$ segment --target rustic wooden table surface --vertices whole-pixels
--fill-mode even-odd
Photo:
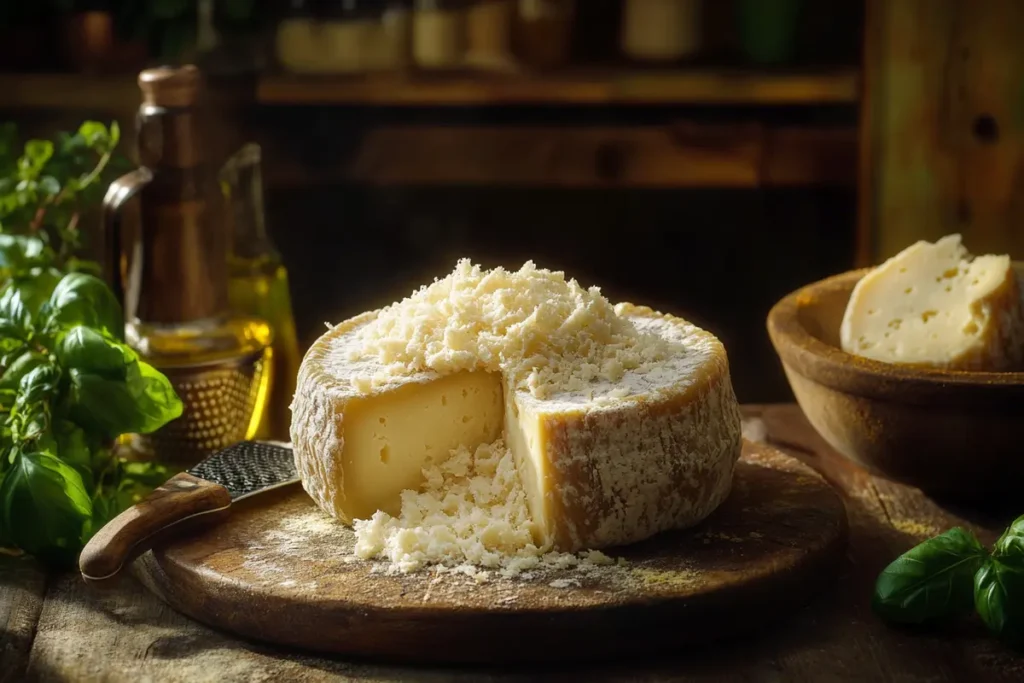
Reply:
[[[844,493],[850,520],[849,554],[834,587],[782,624],[774,623],[756,636],[692,650],[658,661],[632,661],[592,668],[573,666],[496,671],[480,669],[418,668],[352,662],[293,652],[241,640],[210,629],[177,614],[131,580],[108,592],[87,587],[76,575],[46,575],[29,559],[0,555],[0,683],[30,681],[507,681],[585,680],[590,681],[797,681],[809,683],[895,681],[975,682],[1024,681],[1024,655],[1015,654],[990,639],[977,621],[969,621],[936,633],[891,629],[872,616],[868,603],[874,579],[886,563],[915,542],[957,523],[971,526],[985,542],[992,542],[1003,519],[974,524],[935,505],[919,492],[870,476],[845,462],[824,444],[794,405],[748,406],[747,417],[761,419],[769,442],[811,464]]]

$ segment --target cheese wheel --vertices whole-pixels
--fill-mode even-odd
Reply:
[[[380,361],[372,355],[359,356],[360,331],[376,319],[378,312],[365,313],[331,329],[310,348],[301,365],[293,407],[292,436],[296,465],[306,491],[323,510],[348,524],[380,511],[398,515],[402,491],[421,487],[424,467],[442,460],[459,447],[471,448],[503,438],[512,452],[528,501],[539,547],[568,552],[634,543],[665,530],[692,526],[705,518],[727,497],[741,446],[741,421],[724,347],[713,335],[681,319],[628,304],[619,304],[614,311],[639,331],[669,342],[672,354],[645,367],[625,370],[617,382],[599,378],[583,387],[552,388],[541,397],[513,385],[499,372],[465,370],[448,374],[417,372],[372,384],[364,379],[380,375]]]

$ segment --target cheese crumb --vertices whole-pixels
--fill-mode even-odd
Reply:
[[[461,573],[479,580],[487,580],[489,569],[506,578],[522,577],[534,569],[590,568],[617,564],[616,560],[597,550],[585,551],[576,554],[550,552],[550,548],[537,546],[534,541],[535,527],[527,506],[526,493],[519,479],[512,454],[501,439],[491,444],[480,445],[473,452],[464,446],[453,450],[450,457],[439,465],[431,465],[424,469],[425,483],[422,492],[407,490],[402,493],[400,515],[396,518],[380,510],[367,520],[356,520],[354,526],[356,536],[355,555],[364,560],[378,559],[387,561],[390,568],[406,574],[434,565],[443,570]]]
[[[392,378],[429,370],[444,374],[465,370],[501,371],[515,388],[526,389],[537,398],[549,397],[552,387],[577,392],[596,380],[618,382],[628,370],[639,371],[679,350],[655,335],[641,333],[594,287],[585,290],[574,279],[566,280],[563,272],[537,268],[531,260],[516,273],[500,268],[485,270],[463,258],[450,275],[414,292],[411,296],[381,310],[374,321],[360,331],[361,344],[350,352],[350,361],[375,356],[384,367],[370,378],[370,386],[355,387],[362,392],[387,383]],[[626,388],[618,390],[616,397],[625,397]]]

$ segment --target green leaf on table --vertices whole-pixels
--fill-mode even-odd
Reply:
[[[4,520],[6,536],[25,551],[44,560],[65,566],[73,562],[81,546],[84,526],[92,514],[92,503],[76,470],[50,454],[37,452],[17,452],[14,457],[13,467],[6,473],[0,493],[0,520]]]
[[[988,555],[986,550],[971,533],[960,528],[954,528],[912,548],[887,566],[877,579],[872,606],[879,615],[890,621],[900,623],[922,623],[970,611],[974,601],[973,577]]]
[[[1018,518],[1008,527],[997,541],[993,549],[993,555],[997,557],[1008,557],[1013,556],[1024,558],[1024,515]]]
[[[988,559],[977,572],[974,582],[974,593],[975,607],[982,620],[993,634],[1011,644],[1021,644],[1024,640],[1024,558],[1015,554],[1006,556],[994,556]]]
[[[53,319],[65,326],[84,325],[98,330],[120,341],[124,340],[124,322],[122,308],[111,291],[103,281],[95,276],[80,272],[74,272],[64,276],[56,286],[50,298]]]

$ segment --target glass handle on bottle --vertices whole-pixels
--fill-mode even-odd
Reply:
[[[113,181],[107,191],[103,201],[102,220],[112,281],[112,291],[123,308],[125,304],[125,281],[127,277],[122,263],[121,234],[121,210],[126,203],[140,192],[153,178],[152,172],[145,168],[139,168]]]

